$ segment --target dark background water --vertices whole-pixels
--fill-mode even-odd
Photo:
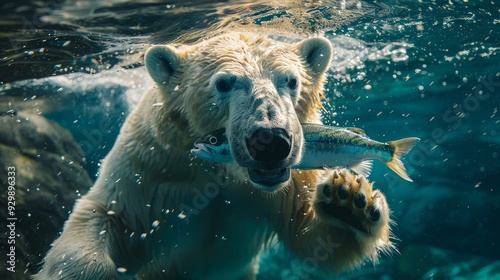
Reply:
[[[361,127],[374,139],[386,141],[415,135],[423,139],[404,161],[414,182],[409,183],[399,179],[384,166],[376,163],[371,178],[386,195],[397,224],[393,232],[398,236],[399,254],[383,259],[377,267],[367,264],[357,272],[342,274],[341,279],[452,279],[460,276],[472,279],[499,277],[500,269],[500,224],[500,165],[499,161],[500,121],[498,113],[500,85],[500,6],[492,1],[388,1],[384,2],[282,1],[276,3],[235,1],[220,2],[206,1],[146,1],[8,1],[0,4],[0,108],[4,114],[12,107],[41,114],[70,130],[87,157],[87,171],[95,178],[101,160],[111,148],[120,126],[140,95],[151,83],[140,58],[150,44],[178,42],[194,42],[209,34],[217,34],[231,29],[263,32],[284,40],[293,40],[313,34],[323,34],[333,42],[335,53],[329,73],[323,116],[325,123]],[[288,258],[284,248],[276,245],[263,258],[259,279],[281,279],[297,262]]]

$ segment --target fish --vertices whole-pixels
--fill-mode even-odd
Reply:
[[[373,160],[379,160],[402,178],[408,181],[413,181],[408,175],[401,158],[410,152],[420,139],[416,137],[410,137],[384,143],[370,139],[362,129],[353,127],[340,127],[309,123],[301,123],[304,139],[304,143],[301,161],[290,168],[305,170],[339,167],[346,167],[367,177],[371,172]],[[221,128],[204,135],[194,142],[194,147],[190,152],[195,156],[208,161],[228,163],[236,163],[232,156],[225,129]]]

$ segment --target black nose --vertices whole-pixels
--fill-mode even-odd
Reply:
[[[254,132],[252,136],[247,140],[247,148],[251,156],[257,161],[269,163],[273,162],[280,161],[287,158],[290,153],[291,149],[291,139],[288,135],[284,129],[278,128],[274,128],[270,129],[266,128],[260,128]]]

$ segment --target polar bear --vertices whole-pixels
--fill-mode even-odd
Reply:
[[[255,279],[259,254],[274,238],[280,240],[304,264],[293,269],[296,278],[306,278],[308,274],[333,274],[356,267],[365,259],[376,261],[379,253],[392,251],[389,210],[385,197],[362,176],[357,176],[344,169],[302,171],[289,169],[300,160],[303,140],[300,122],[319,123],[325,77],[332,55],[332,46],[327,39],[320,37],[308,38],[296,43],[279,42],[264,36],[247,33],[228,33],[191,45],[152,46],[145,54],[146,67],[156,84],[150,91],[146,92],[123,126],[114,146],[103,162],[98,179],[92,189],[77,202],[64,230],[47,255],[42,269],[35,279],[249,279]],[[192,157],[189,152],[195,140],[208,132],[225,127],[236,164],[210,163]]]

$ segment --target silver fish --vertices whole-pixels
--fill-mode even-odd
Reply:
[[[360,174],[367,176],[371,173],[372,161],[369,159],[377,159],[381,161],[385,164],[397,174],[404,179],[411,182],[412,180],[408,175],[404,166],[400,159],[408,153],[420,139],[415,137],[406,138],[385,143],[379,142],[368,138],[363,130],[358,128],[346,128],[329,126],[317,124],[302,124],[302,128],[305,142],[301,162],[291,168],[306,170],[333,167],[347,167],[355,171]],[[225,133],[225,129],[219,129],[209,133],[197,140],[194,144],[195,148],[191,149],[192,154],[203,159],[216,162],[235,163],[230,150],[230,146]]]

